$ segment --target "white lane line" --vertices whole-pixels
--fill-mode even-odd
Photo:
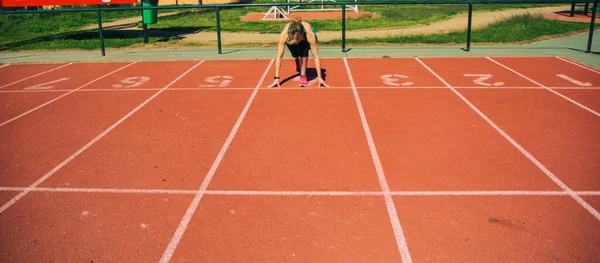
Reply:
[[[165,263],[170,261],[193,216],[217,169],[246,115],[268,72],[272,65],[274,60],[271,61],[265,70],[262,76],[248,100],[244,108],[238,118],[235,124],[217,156],[206,176],[185,214],[181,221],[168,246],[164,252],[160,261],[161,263]]]
[[[107,134],[123,122],[140,109],[151,101],[165,90],[187,74],[202,63],[205,61],[200,61],[177,78],[165,86],[165,87],[143,102],[130,112],[85,145],[76,152],[62,162],[31,185],[18,195],[9,201],[0,208],[0,214],[22,198],[35,188],[46,180],[63,167]]]

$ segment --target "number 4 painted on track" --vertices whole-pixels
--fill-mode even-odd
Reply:
[[[569,77],[563,74],[557,74],[555,75],[561,78],[579,86],[585,87],[589,87],[592,86],[592,83],[586,82],[581,82],[572,78]]]

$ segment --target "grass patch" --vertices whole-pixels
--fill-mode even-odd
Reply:
[[[472,31],[471,40],[474,43],[509,43],[529,41],[545,36],[561,35],[572,32],[586,31],[590,25],[587,23],[579,23],[545,19],[541,16],[537,15],[526,14],[516,16],[491,25],[486,28]],[[354,44],[375,44],[379,43],[400,44],[455,44],[466,43],[466,31],[454,32],[445,34],[405,36],[385,38],[355,39],[347,39],[347,43]],[[339,44],[341,40],[335,40],[322,43],[325,45]]]
[[[4,43],[51,35],[76,31],[85,26],[97,23],[97,12],[78,12],[76,13],[45,13],[33,14],[11,15],[0,15],[0,43]],[[103,22],[108,22],[123,18],[141,16],[141,11],[119,11],[103,12],[102,15]]]
[[[33,39],[25,41],[15,42],[7,44],[0,44],[0,51],[11,50],[48,50],[71,49],[96,50],[100,49],[100,42],[98,32],[83,32],[81,33],[71,33]],[[143,43],[143,38],[139,32],[123,31],[112,31],[104,33],[105,45],[106,48],[120,48],[142,43]],[[150,43],[164,42],[169,41],[169,37],[152,36],[148,38]]]
[[[374,19],[368,17],[348,19],[346,24],[347,30],[407,27],[422,24],[426,24],[441,20],[447,19],[455,15],[468,12],[468,5],[400,5],[392,6],[377,5],[359,7],[360,10],[371,12],[380,15],[382,18]],[[279,33],[287,21],[269,21],[243,22],[239,20],[249,12],[266,12],[269,7],[249,7],[245,8],[224,9],[220,11],[221,21],[221,30],[227,32],[248,32],[271,33]],[[167,30],[173,27],[182,27],[189,28],[195,31],[201,30],[206,31],[216,31],[216,15],[213,9],[201,11],[189,11],[176,16],[159,19],[159,23],[151,27]],[[494,11],[515,8],[526,8],[546,6],[552,5],[528,5],[522,4],[518,5],[510,4],[506,5],[478,5],[474,7],[475,12]],[[335,31],[341,29],[341,22],[337,19],[309,21],[318,31]],[[271,2],[262,0],[254,2]]]
[[[0,50],[65,49],[99,49],[98,33],[94,30],[84,31],[82,27],[96,22],[96,13],[92,12],[79,13],[32,14],[24,15],[0,15]],[[466,5],[400,5],[396,6],[365,6],[360,8],[383,16],[378,19],[364,18],[348,19],[347,30],[403,27],[429,23],[447,18],[467,11]],[[488,28],[474,31],[472,42],[503,43],[525,41],[548,35],[557,35],[587,29],[587,23],[577,23],[545,20],[539,17],[527,16],[520,16],[499,23]],[[150,42],[175,42],[169,37],[180,33],[190,33],[196,31],[216,31],[215,14],[213,9],[199,10],[183,9],[179,10],[171,9],[158,12],[182,12],[176,15],[159,18],[158,24],[149,25],[151,34]],[[240,18],[249,12],[264,12],[269,7],[250,7],[246,8],[224,8],[221,12],[222,31],[240,32],[279,33],[287,21],[254,22],[241,22]],[[426,36],[414,36],[368,39],[347,39],[348,43],[360,44],[381,43],[403,44],[422,43],[432,44],[447,43],[465,43],[465,32]],[[106,48],[120,48],[142,43],[141,30],[125,31],[105,31]],[[318,31],[331,31],[340,30],[340,20],[315,20],[310,22]],[[526,5],[475,5],[474,9],[478,12],[514,8],[525,8],[549,5]],[[103,21],[107,22],[114,19],[139,16],[141,11],[112,11],[103,13]],[[324,42],[325,45],[339,45],[340,40]],[[184,43],[172,43],[177,46]]]

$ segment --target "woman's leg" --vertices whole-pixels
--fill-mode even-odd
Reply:
[[[300,58],[298,57],[294,57],[295,67],[296,72],[299,72],[297,73],[301,72],[301,67]]]
[[[294,45],[295,46],[287,45],[288,48],[291,54],[294,59],[295,65],[295,70],[298,72],[300,72],[301,66],[300,58],[298,57],[301,55],[299,50],[298,46]]]
[[[308,42],[307,41],[303,41],[299,44],[300,50],[300,55],[299,53],[301,68],[301,76],[306,76],[306,72],[308,61],[310,46]]]
[[[304,57],[300,57],[300,72],[301,76],[306,76],[306,72],[308,61],[308,56]]]

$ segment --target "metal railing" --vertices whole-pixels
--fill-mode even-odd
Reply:
[[[599,0],[435,0],[431,1],[423,0],[406,0],[404,1],[384,1],[362,2],[321,2],[299,3],[262,3],[240,4],[222,4],[194,5],[130,7],[96,8],[63,9],[45,10],[3,11],[0,15],[46,13],[88,12],[96,12],[101,51],[103,57],[107,53],[105,52],[101,12],[137,10],[152,10],[156,9],[160,10],[181,9],[214,9],[216,14],[216,25],[217,53],[222,54],[221,32],[220,21],[220,11],[224,8],[262,7],[283,6],[337,5],[341,7],[342,16],[341,21],[341,28],[342,38],[341,40],[342,52],[347,52],[346,45],[346,5],[366,6],[371,5],[458,5],[463,4],[468,6],[468,16],[466,38],[466,46],[463,50],[468,52],[471,48],[471,41],[473,5],[478,4],[570,4],[573,6],[578,3],[588,4],[593,3],[592,12],[586,53],[590,53],[591,51],[596,16]],[[147,28],[145,23],[142,30],[143,30],[144,43],[148,43]]]

